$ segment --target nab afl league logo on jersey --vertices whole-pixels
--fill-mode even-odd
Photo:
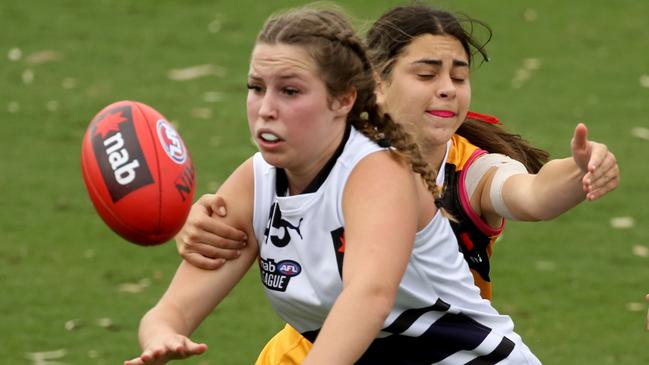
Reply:
[[[284,292],[288,286],[291,278],[299,275],[301,271],[301,267],[297,262],[290,260],[283,260],[279,262],[276,262],[272,259],[260,259],[259,263],[260,263],[261,278],[263,283],[268,289]]]
[[[103,177],[113,202],[116,202],[130,193],[144,186],[151,184],[153,180],[140,146],[133,121],[131,107],[126,105],[108,110],[94,121],[92,143],[94,152]]]

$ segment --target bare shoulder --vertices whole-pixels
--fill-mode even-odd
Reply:
[[[217,194],[229,202],[228,207],[228,215],[224,217],[215,216],[216,219],[222,219],[232,226],[243,230],[247,233],[248,237],[253,237],[252,232],[252,217],[254,198],[254,183],[253,158],[251,157],[240,165],[226,180],[219,188]]]
[[[405,184],[413,184],[415,180],[415,175],[405,161],[398,158],[388,151],[378,151],[363,158],[354,168],[350,176],[346,186],[345,191],[372,188],[376,188],[387,189],[383,192],[388,193],[393,190],[397,190]]]
[[[352,172],[345,187],[343,198],[343,208],[346,213],[345,220],[349,220],[349,213],[367,216],[369,211],[374,219],[378,219],[378,216],[384,214],[391,219],[403,218],[417,222],[418,228],[423,227],[433,215],[435,210],[432,194],[429,193],[424,182],[418,174],[414,173],[406,162],[394,156],[388,151],[372,153],[359,162]],[[413,209],[414,215],[408,213]]]

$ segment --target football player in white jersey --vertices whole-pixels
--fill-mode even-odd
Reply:
[[[379,92],[383,108],[399,122],[410,121],[409,127],[419,138],[418,143],[431,153],[425,154],[431,167],[442,164],[439,148],[445,145],[452,132],[464,135],[473,143],[490,151],[509,155],[524,162],[529,171],[539,174],[530,174],[521,166],[501,155],[485,156],[463,176],[465,185],[473,186],[469,193],[471,210],[487,223],[496,226],[501,225],[503,217],[524,220],[550,219],[586,199],[594,200],[614,189],[619,182],[619,171],[613,155],[604,145],[587,140],[585,127],[580,125],[576,130],[573,145],[573,157],[552,161],[539,172],[543,156],[519,139],[484,123],[465,123],[457,130],[458,124],[440,127],[427,121],[427,113],[443,118],[447,110],[427,110],[428,104],[443,81],[456,84],[454,92],[466,92],[468,88],[468,69],[462,63],[447,65],[440,62],[449,51],[455,49],[459,40],[467,59],[470,45],[485,55],[483,46],[469,38],[452,15],[421,5],[410,5],[397,8],[385,14],[370,31],[368,42],[381,76]],[[184,230],[177,237],[178,248],[184,258],[193,264],[208,269],[218,268],[227,259],[235,258],[245,238],[243,233],[209,218],[212,212],[224,208],[215,195],[205,195],[195,206]],[[557,195],[569,199],[554,199]],[[531,202],[529,196],[537,197]],[[503,189],[506,182],[510,187]],[[458,56],[454,60],[464,60]]]
[[[393,307],[401,279],[409,263],[416,232],[435,220],[450,239],[450,225],[437,213],[440,190],[436,183],[437,173],[424,162],[417,146],[403,129],[386,115],[381,115],[375,102],[373,71],[362,44],[348,21],[337,11],[305,8],[278,15],[269,19],[259,35],[251,56],[247,105],[249,128],[260,149],[254,160],[267,165],[273,176],[259,176],[252,158],[243,163],[219,189],[219,194],[238,202],[232,205],[225,221],[247,233],[254,243],[242,251],[242,257],[217,271],[204,271],[182,262],[163,298],[142,318],[139,330],[142,353],[124,365],[157,364],[205,352],[208,346],[189,340],[190,334],[248,270],[260,250],[256,243],[267,237],[264,228],[266,223],[255,208],[274,201],[257,201],[257,180],[275,185],[281,171],[286,184],[281,194],[300,197],[314,185],[327,184],[327,172],[347,169],[348,175],[340,177],[345,186],[334,186],[340,199],[327,201],[338,205],[337,219],[345,220],[345,265],[337,279],[339,292],[330,297],[330,307],[317,309],[327,319],[318,324],[319,337],[303,364],[352,364],[360,358],[382,328]],[[367,154],[351,160],[352,166],[342,166],[337,159],[355,151],[345,148],[347,141],[361,147]],[[510,335],[518,345],[506,353],[516,359],[521,357],[526,348],[512,331]],[[294,272],[293,282],[306,278],[310,268],[293,266]],[[457,110],[458,118],[464,118],[467,111],[457,102],[448,105]],[[460,266],[458,274],[470,281],[468,268]],[[330,258],[336,254],[329,244],[321,248],[314,243],[315,248],[326,249]],[[511,328],[505,317],[504,331]],[[492,352],[490,342],[483,351]],[[315,308],[306,305],[305,314]],[[308,222],[313,231],[318,227]],[[393,212],[398,205],[399,215]]]
[[[141,320],[139,335],[143,353],[124,365],[162,364],[172,359],[203,353],[207,345],[193,342],[188,336],[241,278],[258,255],[266,292],[278,313],[305,336],[312,336],[313,346],[303,364],[393,364],[405,360],[412,364],[487,362],[507,364],[539,364],[537,360],[514,331],[512,320],[497,313],[479,294],[447,220],[442,216],[440,184],[444,177],[425,163],[415,142],[386,114],[381,114],[376,103],[374,73],[363,46],[347,20],[337,11],[305,8],[270,17],[260,32],[250,60],[247,107],[249,126],[261,152],[242,164],[219,189],[218,194],[233,202],[224,221],[245,232],[251,240],[239,259],[227,263],[221,270],[203,271],[183,261],[163,298]],[[443,130],[462,123],[468,111],[469,94],[446,80],[436,95],[431,121]],[[459,59],[468,66],[468,57],[457,42],[450,53],[441,54],[440,65],[447,69]],[[442,160],[448,153],[448,145],[438,148]]]

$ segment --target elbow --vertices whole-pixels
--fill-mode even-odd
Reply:
[[[398,281],[395,286],[387,282],[380,283],[375,281],[364,280],[356,282],[349,282],[344,287],[342,295],[346,297],[345,301],[349,303],[354,303],[355,308],[363,308],[364,314],[369,315],[376,320],[382,323],[390,313],[394,306],[396,299],[398,288]]]
[[[378,317],[383,321],[388,317],[394,306],[396,298],[396,293],[392,295],[386,293],[382,293],[375,296],[374,302],[376,306],[377,313],[377,317]]]
[[[387,285],[375,285],[366,287],[365,293],[360,294],[366,298],[368,306],[365,308],[371,308],[376,318],[383,322],[391,312],[395,304],[398,286],[395,287]]]

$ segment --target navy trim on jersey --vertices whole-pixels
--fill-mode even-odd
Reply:
[[[408,329],[419,317],[427,312],[432,311],[446,312],[450,309],[450,305],[446,303],[439,298],[436,303],[429,307],[419,308],[415,308],[407,310],[400,314],[395,321],[388,326],[383,331],[392,333],[397,334],[401,333]]]
[[[386,337],[375,339],[355,365],[429,365],[443,360],[461,351],[470,351],[478,347],[487,337],[491,333],[492,329],[461,313],[446,313],[430,325],[426,331],[418,337],[399,335],[409,328],[424,314],[431,311],[438,311],[445,312],[450,309],[450,305],[440,299],[432,306],[406,310],[389,326],[382,331],[394,333]],[[502,337],[501,342],[491,353],[475,358],[465,365],[490,365],[495,364],[507,358],[514,350],[515,344],[506,337]],[[319,333],[319,329],[302,333],[303,337],[314,343]]]
[[[501,361],[505,359],[514,349],[515,345],[512,341],[505,337],[504,336],[499,345],[490,354],[483,356],[477,358],[465,364],[466,365],[491,365],[496,364]]]

